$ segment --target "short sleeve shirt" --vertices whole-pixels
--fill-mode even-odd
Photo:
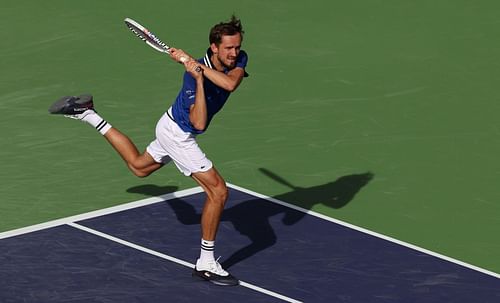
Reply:
[[[230,92],[221,88],[206,78],[204,78],[204,84],[205,96],[207,107],[207,124],[205,130],[198,130],[194,128],[189,119],[190,107],[195,102],[196,90],[196,80],[187,72],[185,72],[183,78],[183,85],[172,107],[172,114],[175,121],[183,131],[195,134],[200,134],[205,132],[215,114],[221,110],[229,97]],[[236,60],[235,67],[246,68],[248,57],[245,51],[241,50]],[[209,48],[205,56],[197,61],[213,69],[213,64],[210,59],[212,55],[211,49]],[[223,72],[227,74],[230,71],[226,69]],[[248,76],[246,72],[244,76]]]

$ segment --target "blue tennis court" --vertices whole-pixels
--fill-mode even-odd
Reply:
[[[253,192],[231,185],[229,201],[224,212],[218,235],[216,252],[230,272],[243,282],[238,287],[221,287],[191,278],[191,268],[199,253],[199,223],[204,194],[199,188],[192,189],[143,200],[113,208],[54,221],[32,227],[0,234],[0,302],[241,302],[500,302],[500,279],[496,274],[387,238]]]

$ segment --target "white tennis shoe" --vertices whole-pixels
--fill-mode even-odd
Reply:
[[[198,259],[192,275],[199,278],[206,280],[214,284],[224,286],[234,286],[239,285],[239,280],[234,277],[222,268],[222,267],[218,261],[218,259],[203,263]]]

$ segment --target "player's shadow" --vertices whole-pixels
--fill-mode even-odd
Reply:
[[[179,188],[176,186],[159,186],[151,184],[144,184],[146,185],[141,185],[132,187],[128,189],[127,188],[127,192],[132,193],[137,193],[148,196],[159,196],[165,194],[176,192]]]
[[[277,215],[282,215],[281,222],[285,225],[290,226],[300,221],[307,213],[257,198],[252,198],[232,206],[229,200],[222,216],[221,221],[231,222],[235,229],[250,240],[250,244],[239,249],[223,262],[223,267],[228,268],[274,245],[277,241],[277,237],[269,219]],[[261,172],[276,181],[290,188],[289,192],[272,197],[280,201],[293,202],[307,210],[320,203],[331,208],[338,209],[343,207],[353,200],[355,196],[363,187],[367,185],[374,176],[371,172],[343,176],[332,182],[317,186],[309,187],[301,187],[293,185],[283,178],[265,169],[260,169]],[[201,214],[190,204],[180,199],[173,199],[168,202],[180,222],[187,225],[200,224]],[[158,195],[175,191],[176,187],[160,187],[153,185],[144,185],[128,189],[127,192],[141,193],[147,195]]]
[[[238,204],[225,210],[222,219],[224,221],[230,221],[234,226],[236,230],[250,239],[251,243],[232,254],[228,259],[223,262],[223,266],[227,268],[248,258],[263,250],[272,246],[277,242],[277,237],[272,227],[269,219],[274,216],[282,214],[281,222],[285,225],[290,226],[300,221],[306,214],[305,212],[292,209],[275,203],[265,202],[261,199],[252,199]],[[370,172],[359,174],[354,174],[343,176],[332,182],[312,187],[303,187],[295,186],[283,178],[268,170],[261,168],[261,172],[277,182],[290,188],[290,191],[273,197],[275,199],[286,202],[294,202],[306,210],[312,209],[316,204],[322,204],[328,207],[336,209],[342,208],[352,201],[357,193],[373,179],[374,175]]]

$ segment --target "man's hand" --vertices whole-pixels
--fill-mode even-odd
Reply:
[[[192,75],[195,80],[203,80],[203,70],[198,62],[194,60],[189,60],[183,63],[185,67],[187,72],[188,72]]]
[[[171,49],[170,47],[170,57],[175,61],[182,64],[188,61],[193,61],[195,60],[181,49],[177,49],[172,47]]]

